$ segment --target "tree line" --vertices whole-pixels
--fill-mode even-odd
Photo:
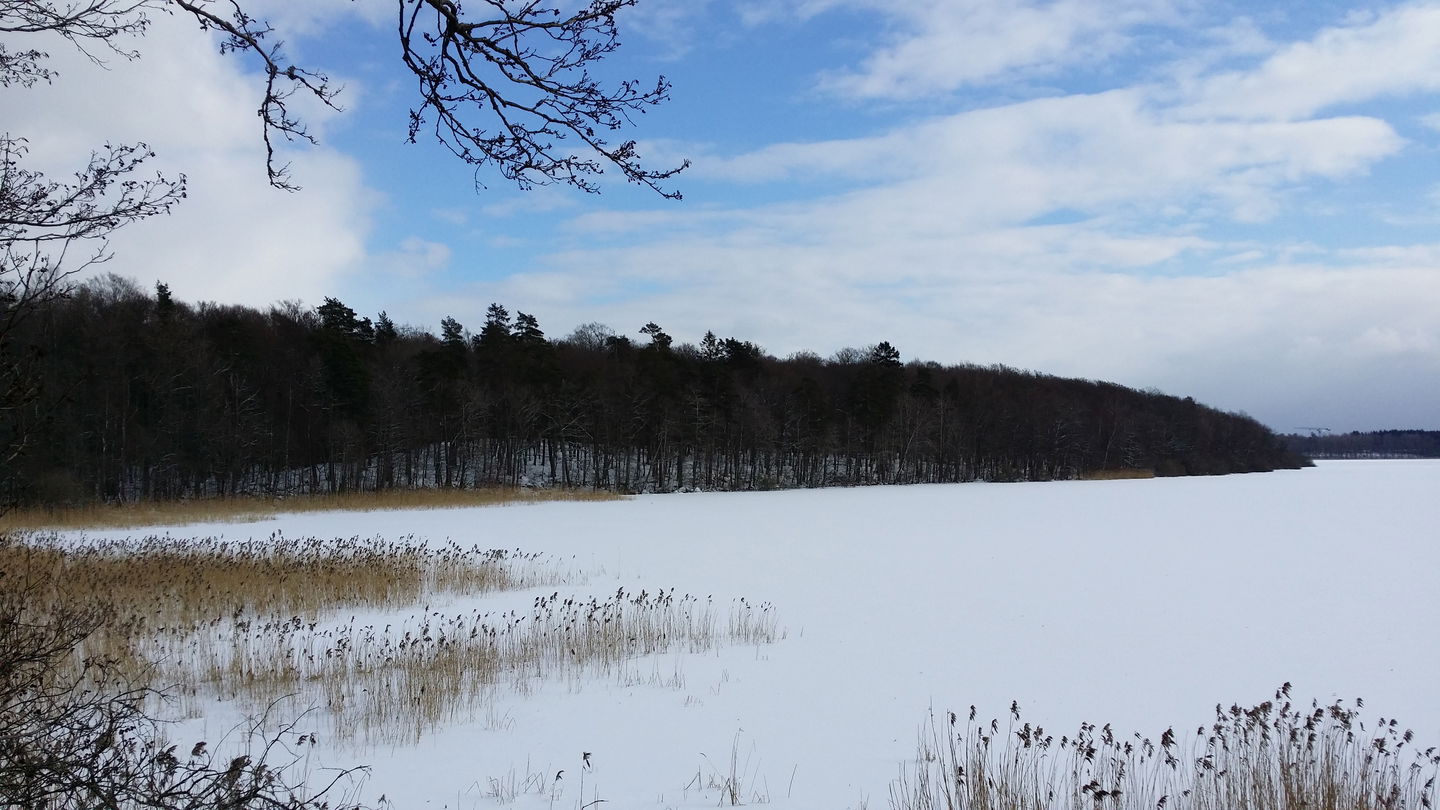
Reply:
[[[0,497],[8,505],[381,490],[400,487],[560,486],[639,491],[804,487],[887,483],[1048,480],[1126,469],[1173,475],[1265,471],[1304,464],[1276,435],[1253,419],[1161,393],[994,366],[903,362],[888,341],[822,358],[806,352],[778,360],[750,341],[707,333],[699,344],[676,344],[660,325],[648,322],[631,337],[592,322],[559,340],[549,339],[534,316],[494,304],[473,331],[451,316],[441,321],[439,333],[398,325],[382,311],[373,321],[333,298],[314,309],[288,302],[267,309],[177,301],[162,283],[151,292],[112,274],[79,286],[67,296],[48,301],[13,331],[10,355],[31,369],[22,405],[0,411],[0,451],[14,456],[0,475]]]
[[[1283,437],[1292,450],[1309,458],[1440,458],[1440,431],[1416,430],[1383,430],[1365,432],[1333,433],[1317,431],[1307,434],[1288,434]]]

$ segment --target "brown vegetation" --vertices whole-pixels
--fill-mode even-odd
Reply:
[[[308,768],[315,737],[262,712],[220,739],[177,744],[166,738],[164,725],[148,710],[166,695],[126,676],[117,660],[83,653],[84,643],[113,616],[113,607],[98,603],[58,602],[53,598],[54,581],[47,573],[8,567],[0,569],[0,760],[0,806],[52,810],[87,810],[91,808],[227,808],[231,810],[320,810],[345,807],[362,769],[329,769],[321,775]]]
[[[71,530],[193,525],[203,523],[230,523],[253,522],[283,514],[309,512],[447,509],[565,501],[605,501],[625,499],[625,495],[604,491],[554,488],[487,487],[466,489],[454,488],[399,489],[374,492],[351,492],[270,498],[241,496],[173,501],[154,501],[63,507],[37,507],[17,509],[0,514],[0,532],[32,530]]]
[[[558,590],[534,598],[529,610],[489,611],[452,607],[454,599],[493,591],[559,585],[575,577],[565,564],[538,555],[448,545],[434,549],[414,540],[286,538],[278,533],[258,542],[160,537],[68,545],[54,538],[0,539],[0,591],[25,593],[27,609],[42,616],[78,609],[102,610],[108,619],[75,644],[74,666],[93,658],[107,658],[127,681],[168,688],[185,711],[201,711],[209,700],[238,700],[249,713],[258,713],[281,697],[295,695],[299,705],[320,707],[330,737],[366,742],[408,740],[447,721],[469,718],[488,702],[497,683],[525,685],[537,678],[593,674],[631,676],[626,664],[637,656],[665,652],[699,652],[726,643],[764,644],[778,638],[773,607],[740,598],[726,606],[685,594],[617,591],[607,599],[563,597]]]
[[[1213,724],[1197,727],[1194,737],[1182,740],[1172,728],[1164,731],[1157,742],[1140,734],[1118,737],[1109,725],[1083,724],[1073,736],[1054,737],[1043,728],[1020,722],[1020,707],[1012,702],[1010,721],[976,722],[974,706],[963,725],[953,712],[921,729],[917,761],[903,769],[891,788],[891,807],[897,810],[1292,810],[1427,810],[1434,807],[1440,748],[1423,748],[1393,719],[1380,718],[1370,727],[1359,717],[1363,702],[1295,705],[1288,682],[1269,700],[1250,708],[1216,706]]]
[[[1094,481],[1123,480],[1148,479],[1156,477],[1155,471],[1147,469],[1123,468],[1121,469],[1104,469],[1085,472],[1078,476],[1079,480]]]

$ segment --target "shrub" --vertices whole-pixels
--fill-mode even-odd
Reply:
[[[161,724],[145,711],[151,700],[164,694],[128,684],[112,660],[80,655],[81,643],[102,629],[112,614],[102,605],[56,598],[57,584],[46,575],[13,570],[0,572],[0,727],[0,806],[33,810],[65,810],[85,808],[225,808],[232,810],[304,810],[323,807],[356,770],[343,771],[312,792],[296,772],[304,757],[296,750],[314,741],[287,726],[269,734],[265,717],[250,723],[246,750],[216,760],[204,741],[183,749],[164,738]]]

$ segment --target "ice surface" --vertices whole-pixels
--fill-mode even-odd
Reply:
[[[1099,482],[935,485],[749,493],[668,494],[607,503],[563,503],[447,511],[295,515],[264,523],[177,528],[171,533],[263,538],[279,527],[288,536],[404,535],[573,556],[578,568],[604,572],[567,588],[577,596],[603,595],[621,586],[773,601],[788,637],[773,645],[635,661],[626,676],[534,684],[525,694],[502,688],[486,718],[432,735],[417,746],[328,754],[333,761],[370,762],[369,801],[383,793],[399,807],[490,807],[489,778],[565,772],[552,806],[572,809],[600,797],[607,807],[711,807],[721,794],[694,786],[728,774],[734,749],[750,800],[763,795],[777,808],[883,807],[898,765],[914,754],[914,736],[930,707],[1003,717],[1013,698],[1027,719],[1066,734],[1084,719],[1150,734],[1207,723],[1216,703],[1253,705],[1290,680],[1301,698],[1366,697],[1367,716],[1399,717],[1425,745],[1440,744],[1440,589],[1440,536],[1435,522],[1440,461],[1323,462],[1317,469],[1243,476]],[[526,607],[531,593],[487,596],[486,605]],[[522,797],[516,807],[551,807],[548,794]]]

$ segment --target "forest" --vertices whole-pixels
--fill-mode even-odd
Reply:
[[[6,367],[26,370],[24,395],[0,411],[0,452],[12,458],[0,473],[0,501],[12,507],[250,494],[272,496],[421,487],[557,486],[651,492],[697,489],[756,489],[897,483],[1068,479],[1118,471],[1166,476],[1265,471],[1307,464],[1258,421],[1174,396],[1097,381],[1061,378],[1007,367],[907,362],[888,341],[839,351],[827,359],[804,351],[779,360],[748,340],[706,334],[699,344],[677,343],[654,322],[628,336],[592,322],[551,340],[532,315],[492,304],[473,331],[449,316],[436,333],[397,324],[382,311],[372,321],[334,298],[315,308],[286,302],[267,309],[177,301],[163,283],[147,291],[125,277],[98,277],[45,304],[11,330]]]
[[[1391,430],[1339,433],[1318,430],[1307,435],[1301,434],[1287,435],[1283,437],[1289,447],[1295,451],[1310,458],[1332,459],[1353,458],[1440,458],[1440,431],[1420,430]]]

